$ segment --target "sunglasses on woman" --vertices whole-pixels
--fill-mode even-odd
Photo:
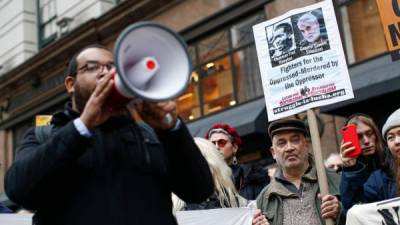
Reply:
[[[213,144],[220,148],[223,148],[228,142],[228,140],[223,139],[219,139],[217,140],[211,141]]]

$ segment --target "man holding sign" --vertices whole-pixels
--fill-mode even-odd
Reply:
[[[338,190],[332,183],[332,174],[327,176],[323,163],[320,139],[316,117],[313,108],[340,102],[354,97],[343,50],[332,1],[322,1],[315,4],[292,10],[280,16],[253,26],[253,30],[266,104],[268,120],[272,121],[306,111],[309,124],[312,143],[315,160],[315,166],[308,158],[308,145],[305,139],[305,132],[301,132],[299,123],[283,124],[287,127],[293,128],[274,134],[270,133],[273,145],[271,149],[272,153],[282,168],[281,177],[276,178],[258,199],[258,203],[273,224],[320,224],[333,225],[339,214],[338,201],[334,196]],[[273,31],[273,27],[283,21],[291,23],[295,34],[295,50],[280,57],[272,57],[268,41]],[[306,38],[314,43],[303,47],[301,41]],[[321,206],[316,195],[319,191],[323,197]],[[305,190],[310,192],[303,199]],[[274,126],[274,122],[270,127],[271,132]],[[325,37],[320,41],[322,33]],[[305,207],[310,204],[309,209]]]
[[[327,172],[330,194],[320,197],[316,171],[311,155],[309,154],[308,143],[306,139],[307,134],[307,130],[305,125],[302,121],[293,119],[283,119],[271,123],[268,128],[268,132],[272,142],[272,146],[270,150],[279,167],[279,168],[274,178],[271,182],[260,194],[257,199],[257,207],[261,209],[271,225],[298,225],[303,224],[312,225],[323,224],[323,219],[329,218],[335,220],[339,219],[341,206],[337,197],[339,194],[339,175],[333,172]]]
[[[293,10],[280,16],[253,26],[253,30],[266,104],[268,117],[270,121],[290,116],[304,111],[308,109],[322,106],[350,99],[354,97],[337,24],[333,6],[331,1],[323,1],[316,4]],[[294,39],[293,43],[288,41],[284,43],[291,43],[291,49],[277,54],[277,44],[282,42],[274,43],[273,40],[279,40],[279,33],[288,30],[282,37]],[[283,24],[287,29],[282,29]]]

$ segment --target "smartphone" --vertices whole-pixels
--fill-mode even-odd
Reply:
[[[357,132],[357,128],[355,124],[352,124],[345,126],[341,129],[344,144],[345,143],[350,141],[355,148],[355,150],[350,152],[346,155],[347,157],[356,158],[360,155],[362,151],[361,148],[359,141]]]

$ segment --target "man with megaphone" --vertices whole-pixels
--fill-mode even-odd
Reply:
[[[137,105],[137,110],[146,123],[135,122],[126,112],[126,107],[113,106],[109,99],[114,92],[116,75],[112,53],[102,46],[89,46],[78,52],[69,63],[68,73],[65,79],[65,85],[72,101],[67,104],[64,112],[54,114],[50,126],[30,129],[26,134],[16,153],[15,161],[7,172],[5,180],[6,193],[10,199],[23,207],[34,211],[33,224],[40,225],[80,225],[96,224],[113,225],[126,224],[177,225],[172,214],[171,191],[187,202],[201,202],[214,192],[213,182],[207,163],[198,149],[185,125],[176,115],[176,104],[172,101],[150,103],[145,101]],[[165,121],[167,113],[170,119]]]

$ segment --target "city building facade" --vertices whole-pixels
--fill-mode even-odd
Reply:
[[[64,81],[66,65],[74,53],[86,45],[97,43],[107,46],[111,51],[114,47],[115,41],[122,30],[131,24],[145,20],[155,21],[167,26],[179,33],[187,43],[192,60],[193,70],[190,84],[186,92],[177,98],[179,115],[188,123],[189,128],[194,136],[203,136],[212,123],[228,123],[237,128],[245,141],[239,159],[245,163],[263,159],[265,164],[272,162],[268,149],[270,144],[266,132],[267,118],[259,68],[252,30],[253,25],[278,16],[292,9],[315,3],[317,0],[178,0],[87,0],[83,1],[75,0],[66,1],[56,0],[1,0],[0,5],[0,181],[0,192],[3,192],[3,179],[5,172],[12,162],[17,146],[27,128],[33,126],[36,115],[51,114],[62,109],[65,103],[69,98],[64,89]],[[375,0],[334,0],[336,14],[355,95],[355,99],[320,108],[319,125],[325,157],[339,149],[341,139],[339,133],[346,116],[356,112],[371,114],[381,125],[389,113],[400,106],[397,100],[400,95],[400,77],[399,62],[392,62],[388,52],[378,11]],[[299,118],[306,119],[304,114],[299,114]]]

